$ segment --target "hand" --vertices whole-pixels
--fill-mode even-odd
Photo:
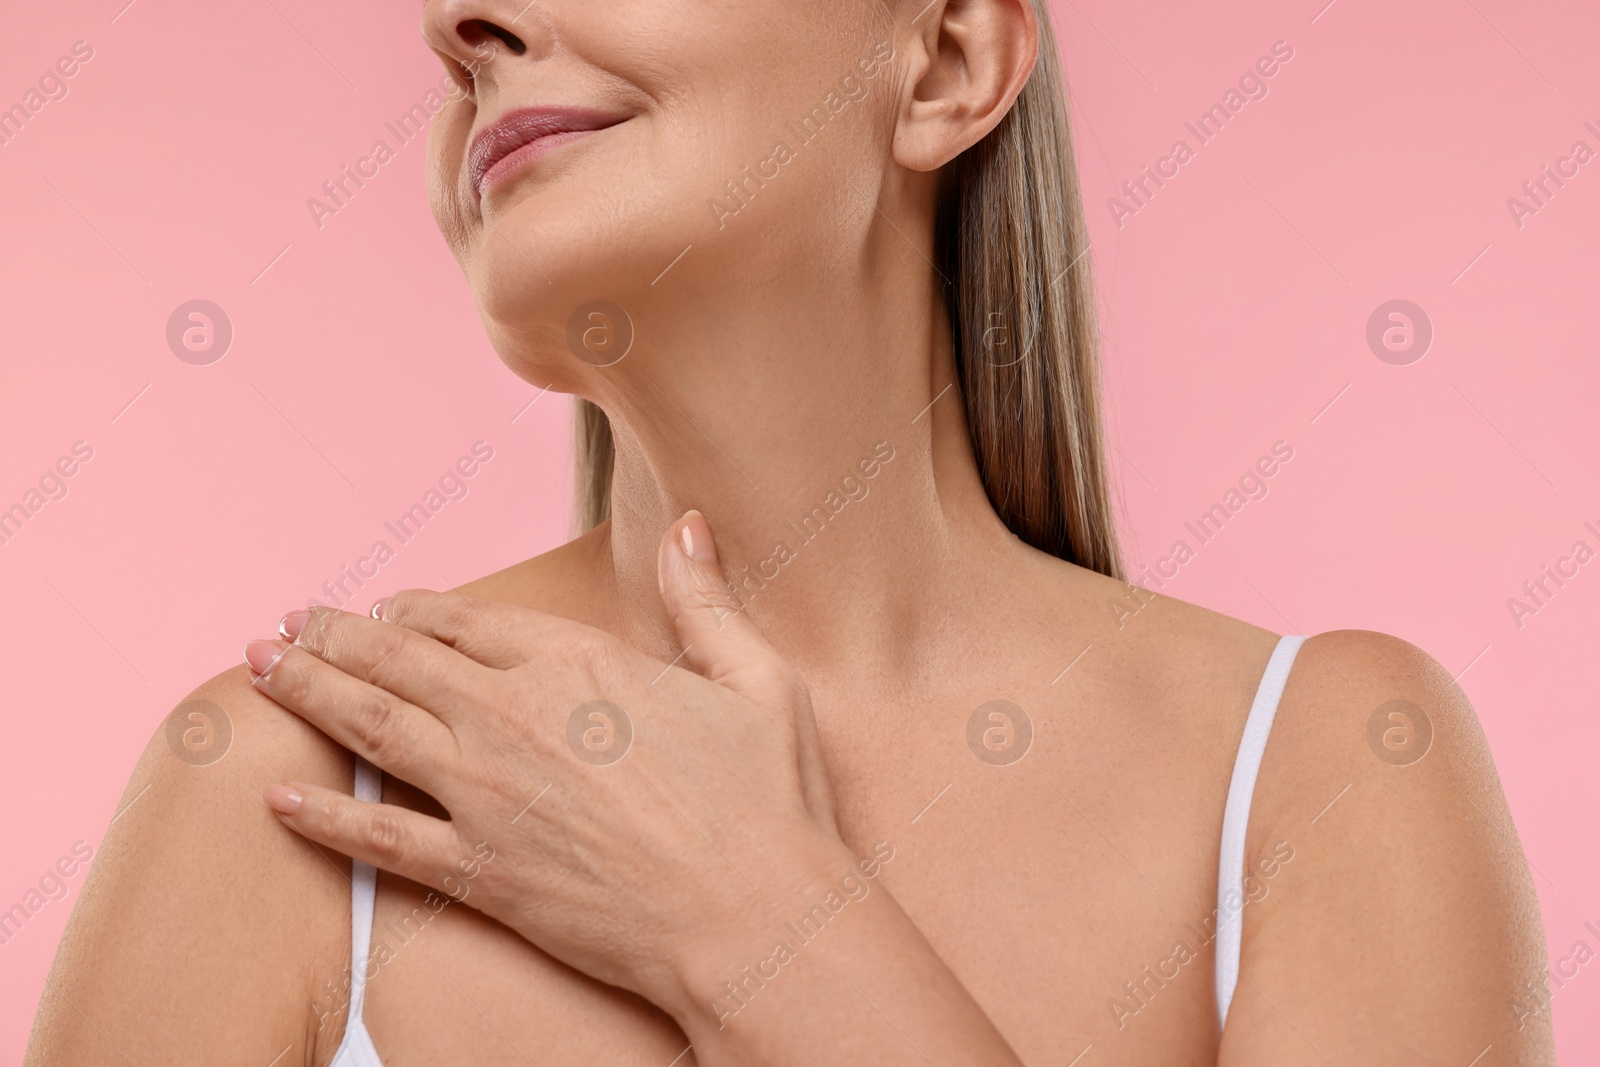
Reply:
[[[685,652],[667,667],[600,630],[517,606],[425,591],[404,591],[380,606],[383,620],[327,609],[289,613],[280,630],[290,641],[255,642],[246,649],[259,690],[369,761],[435,797],[451,815],[448,821],[301,783],[270,787],[269,799],[287,825],[317,843],[459,897],[462,875],[470,877],[468,902],[560,960],[599,979],[639,993],[671,1011],[695,998],[689,977],[738,957],[767,930],[779,904],[853,871],[856,861],[839,839],[806,687],[796,671],[778,656],[727,589],[708,524],[692,511],[664,535],[659,554],[661,592]]]

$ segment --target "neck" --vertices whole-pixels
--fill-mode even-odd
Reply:
[[[938,656],[950,613],[982,583],[983,564],[1005,561],[1022,548],[993,514],[976,467],[954,375],[948,320],[935,284],[927,284],[863,270],[804,294],[788,284],[782,301],[741,309],[720,308],[715,331],[641,314],[635,348],[594,395],[611,417],[616,452],[611,519],[603,531],[619,629],[638,646],[670,658],[679,650],[657,594],[657,551],[664,530],[690,507],[701,510],[714,530],[725,571],[742,603],[778,650],[810,678],[832,674],[849,663],[920,670]]]

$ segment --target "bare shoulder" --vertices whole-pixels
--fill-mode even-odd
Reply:
[[[118,806],[57,953],[30,1042],[27,1067],[99,1064],[227,1062],[326,1065],[342,1039],[347,1006],[350,957],[350,864],[346,857],[316,848],[278,822],[263,799],[266,786],[295,779],[350,791],[354,760],[347,750],[258,692],[242,664],[203,683],[183,700],[152,735]],[[606,550],[603,536],[590,535],[459,587],[467,598],[502,600],[593,622],[595,557]]]
[[[326,1063],[342,1032],[342,1010],[321,1019],[311,1006],[329,1000],[324,983],[340,984],[348,964],[349,864],[342,856],[322,854],[278,822],[262,798],[266,785],[295,778],[350,790],[353,759],[325,736],[256,692],[243,665],[203,683],[172,712],[151,738],[114,815],[57,954],[35,1025],[27,1061],[29,1067],[135,1062],[249,1062]]]
[[[600,527],[543,553],[463,584],[456,590],[469,598],[509,602],[552,614],[557,614],[593,625],[599,625],[601,599],[594,577],[608,572],[604,565],[609,549],[606,527]]]
[[[1431,656],[1401,639],[1365,631],[1336,631],[1310,639],[1300,648],[1273,725],[1252,804],[1246,856],[1247,876],[1266,861],[1273,872],[1246,883],[1242,976],[1230,1012],[1220,1063],[1231,1065],[1306,1062],[1471,1062],[1491,1048],[1495,1063],[1554,1063],[1550,1021],[1531,992],[1544,977],[1544,939],[1534,886],[1480,725],[1463,691]]]
[[[1094,664],[1105,684],[1117,686],[1126,700],[1165,720],[1169,727],[1181,724],[1231,759],[1253,696],[1280,635],[1223,613],[1053,559],[1042,560],[1040,579],[1030,582],[1036,598],[1054,605],[1053,612],[1068,618],[1082,631],[1083,665]]]

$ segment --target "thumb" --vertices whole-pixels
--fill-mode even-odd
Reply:
[[[661,545],[658,564],[662,598],[684,648],[683,658],[701,675],[723,685],[763,708],[789,712],[795,732],[801,786],[808,809],[826,824],[834,825],[833,803],[807,688],[799,673],[768,643],[725,578],[710,526],[698,511],[691,510],[667,530]]]
[[[664,604],[685,650],[682,658],[698,673],[762,703],[780,694],[787,681],[787,667],[762,634],[726,581],[710,526],[699,512],[691,509],[664,534],[658,560],[660,587]]]

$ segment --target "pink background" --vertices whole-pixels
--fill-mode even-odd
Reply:
[[[1058,2],[1107,343],[1107,388],[1128,559],[1150,565],[1277,440],[1295,457],[1164,590],[1286,633],[1369,627],[1412,639],[1461,676],[1488,734],[1539,888],[1553,964],[1600,923],[1595,635],[1600,632],[1600,562],[1587,566],[1519,629],[1505,602],[1600,522],[1595,340],[1600,333],[1600,159],[1589,164],[1519,229],[1505,201],[1600,125],[1599,10],[1591,3],[1460,0],[1179,3]],[[438,80],[439,66],[416,39],[417,4],[283,0],[222,7],[185,0],[97,0],[81,4],[7,3],[0,34],[0,107],[16,101],[80,39],[95,55],[0,153],[0,329],[6,349],[0,407],[0,509],[17,501],[80,439],[95,455],[0,553],[0,633],[6,688],[0,807],[10,812],[0,864],[0,911],[17,902],[78,839],[98,846],[136,757],[169,708],[359,556],[479,438],[496,456],[364,592],[462,581],[558,544],[568,525],[568,405],[513,378],[497,361],[424,203],[422,142],[410,143],[318,230],[305,202],[373,143]],[[1295,54],[1213,142],[1119,229],[1106,201],[1176,139],[1278,40]],[[19,1062],[47,967],[83,877],[0,950],[0,1065]],[[1553,1001],[1562,1062],[1600,1064],[1600,963],[1571,978]],[[172,309],[199,297],[223,306],[236,332],[226,357],[207,367],[179,362],[164,339]],[[1411,366],[1380,362],[1364,339],[1373,309],[1397,297],[1420,304],[1436,329],[1431,350]]]

